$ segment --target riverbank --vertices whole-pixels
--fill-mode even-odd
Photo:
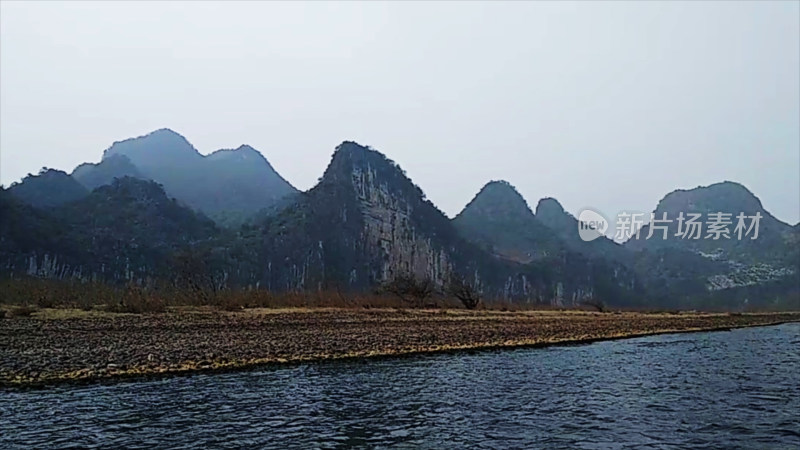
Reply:
[[[662,333],[728,329],[800,321],[800,313],[726,314],[680,313],[598,313],[575,311],[529,311],[515,312],[450,310],[254,309],[237,312],[223,312],[195,307],[158,314],[118,314],[52,309],[41,310],[30,316],[9,318],[0,321],[0,386],[33,386],[64,382],[192,372],[234,370],[267,364],[475,349],[578,343]]]

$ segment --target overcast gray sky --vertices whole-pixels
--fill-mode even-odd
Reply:
[[[300,189],[310,188],[322,173],[335,146],[345,139],[372,146],[398,162],[434,203],[452,217],[491,179],[506,179],[517,187],[533,209],[541,197],[554,196],[572,213],[590,205],[612,216],[620,209],[650,211],[667,192],[729,179],[748,186],[778,218],[795,224],[800,218],[800,2],[679,2],[337,3],[89,2],[2,2],[0,9],[0,182],[7,185],[44,166],[70,171],[81,162],[99,160],[103,150],[115,141],[167,127],[184,135],[202,154],[247,143],[260,150],[283,176]]]

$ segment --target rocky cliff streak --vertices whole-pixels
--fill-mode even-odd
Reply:
[[[439,287],[443,286],[452,269],[446,251],[433,245],[430,238],[417,233],[412,222],[413,207],[404,199],[391,192],[386,184],[378,181],[377,172],[368,164],[365,168],[354,167],[352,174],[353,187],[361,205],[364,222],[362,236],[365,246],[378,254],[376,260],[380,261],[379,281],[387,281],[403,274],[411,274],[416,277],[430,279]]]
[[[560,305],[578,304],[596,294],[592,273],[578,274],[563,264],[559,267],[534,266],[499,260],[461,237],[451,221],[425,198],[421,190],[408,179],[401,169],[379,152],[353,143],[344,143],[338,149],[331,166],[336,170],[346,170],[361,217],[360,246],[365,252],[364,256],[373,270],[369,277],[372,285],[388,282],[399,275],[412,275],[419,279],[431,279],[438,288],[445,288],[451,277],[459,277],[474,285],[488,297],[534,303],[550,303]]]

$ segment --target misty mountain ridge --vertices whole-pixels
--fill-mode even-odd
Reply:
[[[43,170],[39,175],[32,175],[13,185],[11,191],[16,197],[39,208],[53,207],[82,198],[98,187],[111,184],[116,179],[128,177],[154,181],[162,185],[167,195],[225,225],[235,227],[249,220],[274,213],[277,209],[291,203],[298,191],[279,175],[262,154],[250,146],[242,145],[235,149],[221,149],[203,157],[183,136],[171,130],[164,128],[139,137],[116,142],[104,151],[100,163],[82,163],[69,175],[61,171]]]
[[[167,128],[157,130],[146,135],[117,142],[104,151],[101,163],[95,166],[81,167],[72,174],[84,180],[114,158],[125,157],[138,172],[129,171],[114,173],[118,176],[135,176],[153,180],[163,185],[167,194],[223,224],[239,224],[262,210],[271,208],[283,198],[298,191],[278,174],[262,154],[250,146],[243,145],[235,149],[218,150],[206,156],[200,154],[185,137]]]
[[[800,274],[800,232],[764,211],[759,200],[743,186],[730,182],[668,193],[656,206],[656,213],[731,211],[763,214],[759,238],[745,243],[724,242],[632,240],[621,245],[604,236],[586,243],[578,236],[578,221],[553,198],[540,199],[534,212],[510,182],[489,181],[453,220],[447,218],[391,159],[371,148],[348,140],[337,146],[319,183],[305,193],[296,190],[278,174],[261,153],[247,145],[202,156],[183,136],[164,128],[144,136],[114,143],[97,164],[81,164],[71,175],[48,170],[8,189],[2,198],[12,222],[0,229],[0,266],[4,272],[41,276],[104,279],[112,282],[170,277],[175,254],[202,250],[206,268],[230,286],[254,286],[276,291],[370,291],[402,275],[429,280],[441,291],[451,279],[469,280],[488,298],[551,305],[575,305],[592,299],[619,306],[739,307],[744,304],[776,305],[800,303],[793,287]],[[227,232],[204,217],[204,213],[222,224],[246,223]]]

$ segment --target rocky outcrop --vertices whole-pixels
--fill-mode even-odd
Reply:
[[[374,249],[378,254],[376,259],[380,261],[380,269],[377,278],[382,281],[390,280],[399,275],[409,273],[416,277],[433,280],[436,285],[442,287],[452,269],[447,253],[441,248],[436,248],[431,237],[418,232],[412,225],[414,219],[412,207],[407,200],[393,194],[387,184],[381,183],[375,169],[368,165],[364,167],[353,167],[353,185],[357,200],[360,204],[363,217],[363,225],[362,238],[366,247]]]

